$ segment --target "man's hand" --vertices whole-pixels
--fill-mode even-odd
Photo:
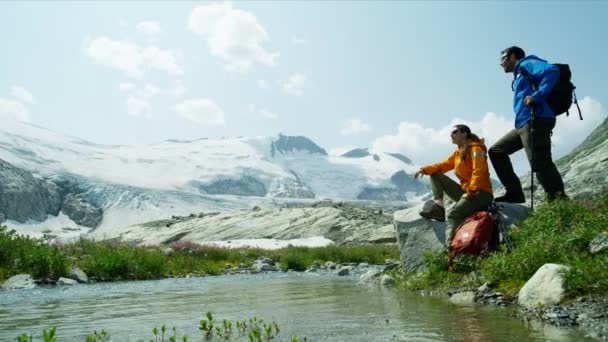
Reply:
[[[534,98],[531,96],[526,96],[524,100],[524,104],[527,106],[531,106],[534,102]]]
[[[419,169],[414,175],[414,179],[418,179],[418,178],[423,176],[424,175],[424,171],[423,173],[422,169]]]
[[[478,193],[478,191],[474,192],[467,192],[463,194],[463,197],[466,199],[471,199],[475,197]]]

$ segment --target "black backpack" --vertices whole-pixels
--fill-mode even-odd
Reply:
[[[581,112],[575,92],[575,87],[570,80],[572,75],[568,64],[557,64],[553,64],[558,67],[560,76],[554,87],[549,94],[546,99],[547,104],[555,114],[557,116],[566,113],[569,117],[569,109],[573,103],[576,105],[581,120],[583,120]],[[525,70],[526,69],[520,68],[520,71],[525,78],[530,82],[535,92],[538,86],[532,80]]]

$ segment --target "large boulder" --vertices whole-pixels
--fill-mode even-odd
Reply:
[[[395,212],[393,216],[394,222],[394,227],[397,237],[397,242],[400,252],[400,257],[402,269],[407,273],[414,272],[424,267],[423,253],[427,250],[438,252],[445,249],[445,235],[446,223],[428,220],[420,217],[419,212],[423,207],[423,203],[413,207]]]
[[[23,223],[30,219],[38,221],[45,221],[48,214],[57,215],[61,206],[61,200],[57,186],[50,182],[35,177],[31,172],[14,166],[0,158],[0,213],[4,214],[6,219],[13,220]]]
[[[424,268],[423,254],[427,250],[438,252],[447,249],[445,244],[446,238],[445,233],[446,227],[446,223],[429,220],[420,217],[419,212],[424,207],[425,203],[421,203],[415,206],[395,212],[393,217],[394,221],[394,228],[396,232],[398,245],[400,252],[401,265],[406,273],[414,272]],[[512,225],[518,224],[528,216],[529,208],[523,205],[507,203],[500,203],[499,221],[505,233]],[[501,233],[501,241],[504,241],[504,237]],[[446,214],[450,211],[451,207],[448,207]]]
[[[91,228],[96,228],[101,222],[103,218],[103,210],[84,200],[81,196],[73,194],[68,194],[65,198],[62,209],[65,214],[76,223],[83,226]]]
[[[88,283],[88,277],[84,271],[77,267],[72,267],[70,270],[70,278],[80,283]]]
[[[36,286],[30,274],[20,274],[10,277],[2,286],[2,288],[7,289],[27,289],[32,288]]]
[[[554,264],[543,264],[537,271],[526,283],[521,289],[518,296],[518,301],[520,305],[529,308],[540,306],[549,306],[558,304],[563,299],[565,294],[564,281],[561,273],[570,268],[564,265]]]

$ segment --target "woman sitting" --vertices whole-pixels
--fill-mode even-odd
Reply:
[[[483,140],[471,132],[470,128],[465,125],[456,125],[451,133],[452,142],[458,146],[457,150],[444,161],[437,164],[422,167],[414,174],[415,178],[425,175],[430,175],[434,204],[420,212],[421,217],[445,222],[444,193],[456,202],[448,216],[446,231],[446,243],[449,247],[452,231],[461,224],[470,215],[476,212],[486,210],[493,200],[492,188],[490,180],[487,159],[487,150]],[[460,181],[460,185],[443,173],[453,170]]]

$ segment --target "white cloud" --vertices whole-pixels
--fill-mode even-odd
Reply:
[[[21,102],[27,104],[33,104],[35,101],[33,95],[28,91],[22,87],[18,86],[13,86],[11,89],[11,95],[16,98]]]
[[[302,96],[304,92],[304,87],[306,83],[307,79],[306,75],[300,72],[296,72],[289,77],[287,81],[283,83],[283,87],[284,91],[292,95],[297,96]]]
[[[158,35],[162,33],[163,31],[158,22],[152,21],[145,21],[138,23],[136,27],[137,31],[146,35],[150,37],[153,37]]]
[[[193,9],[188,20],[188,29],[206,39],[211,54],[222,59],[225,64],[225,70],[233,72],[247,72],[256,63],[271,66],[275,64],[275,59],[279,56],[279,52],[270,52],[260,45],[269,40],[267,32],[259,23],[256,17],[250,13],[233,7],[232,3],[224,2],[198,6]]]
[[[193,122],[205,125],[224,125],[224,113],[221,108],[210,100],[206,99],[190,99],[192,100],[187,100],[172,107],[173,110],[183,117]]]
[[[294,36],[293,38],[292,36],[292,44],[297,45],[306,45],[310,42],[307,39],[299,37]]]
[[[0,98],[0,118],[5,119],[16,120],[20,121],[29,122],[30,120],[28,109],[23,103],[17,101]]]
[[[148,113],[151,108],[150,104],[144,99],[132,96],[127,99],[127,105],[128,113],[133,116],[140,116],[143,114]]]
[[[568,153],[577,146],[597,127],[607,118],[606,110],[601,103],[594,99],[589,97],[584,97],[579,103],[584,120],[580,120],[576,106],[571,107],[569,111],[570,115],[563,114],[558,117],[557,122],[552,139],[554,146],[553,155],[558,158],[563,156]]]
[[[407,121],[399,123],[397,134],[381,136],[372,143],[371,151],[375,153],[383,152],[396,153],[400,153],[411,159],[416,165],[424,165],[433,164],[444,160],[455,150],[455,146],[451,142],[450,133],[454,125],[459,124],[465,124],[469,126],[473,132],[482,138],[485,138],[485,143],[488,148],[494,142],[501,137],[513,127],[513,120],[498,115],[490,112],[485,114],[481,121],[477,122],[473,122],[457,118],[453,118],[448,124],[440,128],[433,128],[425,127],[418,123]],[[523,157],[514,164],[518,164],[523,160]]]
[[[129,92],[135,88],[135,86],[133,83],[123,82],[124,83],[120,83],[118,86],[119,91],[124,92]]]
[[[99,37],[85,41],[85,53],[96,63],[120,70],[124,72],[130,77],[137,78],[141,78],[146,70],[153,69],[163,71],[171,75],[183,74],[182,68],[178,63],[179,53],[173,50],[161,49],[155,46],[142,47],[132,42],[124,40],[115,40],[105,37]]]
[[[260,109],[259,114],[262,117],[267,119],[271,119],[273,120],[278,118],[278,115],[275,113],[268,111],[264,109]]]
[[[248,106],[249,112],[259,116],[265,119],[269,119],[272,120],[278,119],[279,116],[275,113],[262,108],[257,108],[257,106],[253,104],[249,104]]]
[[[138,95],[143,98],[151,98],[159,94],[160,93],[160,89],[154,85],[152,84],[146,84],[143,89],[142,89],[138,91]]]
[[[174,85],[169,91],[170,94],[175,97],[181,97],[187,90],[184,85],[180,82],[179,81],[174,84]]]
[[[452,119],[448,124],[440,128],[429,128],[414,122],[405,121],[400,123],[396,133],[379,137],[373,142],[371,150],[375,152],[390,152],[401,153],[412,159],[417,165],[423,165],[440,162],[446,158],[454,151],[455,147],[451,142],[449,134],[455,124],[467,124],[474,133],[485,139],[485,143],[488,148],[500,138],[514,127],[514,120],[512,116],[506,117],[489,111],[480,120],[474,122],[457,118]],[[564,115],[558,117],[552,140],[553,144],[553,159],[557,160],[567,154],[587,137],[606,117],[605,109],[599,102],[586,96],[580,103],[583,112],[584,120],[580,122],[577,111],[570,110],[571,114],[568,118]],[[520,174],[527,171],[529,166],[523,150],[511,156],[516,173]]]
[[[269,87],[269,85],[267,81],[262,79],[261,79],[257,81],[257,84],[259,88],[264,89],[268,89]]]
[[[340,135],[357,135],[370,132],[372,127],[368,124],[359,119],[355,118],[356,119],[350,119],[345,121],[340,131]]]

